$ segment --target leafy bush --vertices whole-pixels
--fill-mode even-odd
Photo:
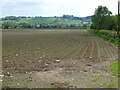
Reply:
[[[120,39],[119,39],[117,34],[114,34],[106,32],[102,32],[99,30],[98,30],[91,31],[92,34],[99,37],[103,38],[103,39],[108,41],[112,43],[117,46],[119,46],[120,44]]]

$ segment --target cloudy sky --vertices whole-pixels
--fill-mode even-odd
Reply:
[[[110,11],[112,11],[113,14],[117,14],[117,1],[119,0],[1,0],[0,3],[2,3],[1,5],[2,11],[1,9],[2,13],[1,15],[2,17],[5,16],[11,16],[9,15],[18,16],[62,16],[63,14],[67,14],[76,16],[83,17],[87,16],[92,15],[94,14],[95,8],[96,8],[100,5],[107,6]]]

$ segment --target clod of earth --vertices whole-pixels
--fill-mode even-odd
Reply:
[[[15,55],[18,56],[18,54]]]
[[[48,66],[48,64],[45,64],[45,66]]]
[[[57,63],[60,63],[60,60],[56,60]]]
[[[5,75],[0,75],[0,77],[3,77]]]
[[[84,69],[84,72],[86,72],[88,71]]]
[[[8,76],[12,76],[11,75],[8,71],[6,75]]]
[[[86,66],[93,66],[90,64],[86,64]]]
[[[25,73],[27,74],[29,72],[26,71]]]
[[[0,80],[0,82],[3,82],[3,80]]]
[[[88,57],[91,59],[92,59],[92,57]]]
[[[44,57],[39,57],[42,58]]]
[[[20,84],[19,83],[15,84],[19,86]]]
[[[9,62],[7,59],[6,62]]]
[[[47,69],[43,69],[43,71],[49,71]]]
[[[14,76],[11,75],[10,77],[12,78]]]

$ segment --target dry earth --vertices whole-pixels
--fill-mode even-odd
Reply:
[[[110,86],[112,84],[109,82],[114,82],[115,86],[113,87],[117,87],[117,78],[112,75],[113,73],[109,70],[108,66],[112,61],[117,59],[117,47],[116,47],[110,43],[101,39],[90,35],[88,31],[82,30],[29,30],[6,30],[4,31],[3,32],[3,56],[2,54],[3,73],[4,77],[3,78],[3,87],[18,87],[22,88],[26,87],[33,88],[95,88],[99,87],[102,88],[102,87],[106,88]]]

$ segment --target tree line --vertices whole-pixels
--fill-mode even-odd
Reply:
[[[39,28],[37,29],[42,28],[40,29],[47,28],[52,28],[50,29],[54,28],[58,29],[56,28],[60,29],[58,28],[63,29],[85,29],[90,28],[90,24],[87,23],[85,24],[80,25],[82,24],[70,24],[56,23],[52,23],[48,24],[44,23],[40,24],[35,24],[23,23],[9,22],[5,22],[2,24],[2,28],[4,29],[8,29],[21,28]]]

